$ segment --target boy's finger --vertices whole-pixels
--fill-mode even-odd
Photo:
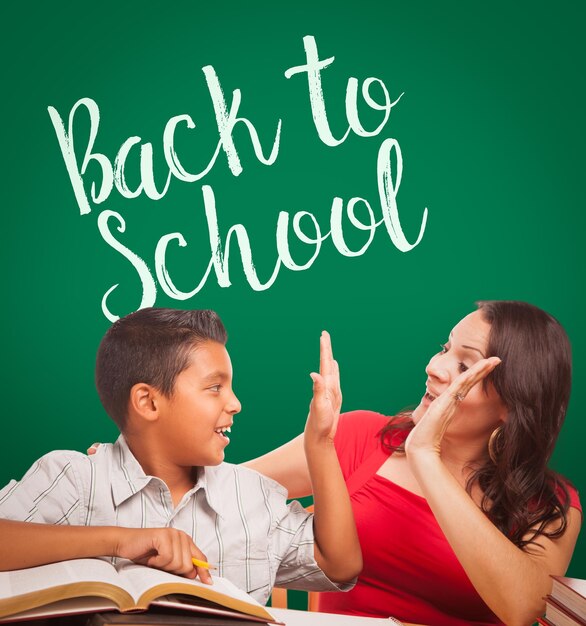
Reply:
[[[333,370],[332,375],[333,373],[334,386],[337,392],[341,394],[341,387],[340,378],[339,365],[337,361],[333,359],[332,363],[333,367]]]
[[[312,403],[316,403],[316,406],[321,405],[323,408],[323,403],[327,401],[328,397],[328,390],[325,383],[323,377],[319,374],[313,372],[309,374],[313,381],[313,396]]]
[[[333,358],[330,334],[326,331],[322,331],[320,338],[320,374],[323,376],[327,376],[331,374],[333,368],[332,364]]]
[[[213,582],[212,577],[208,569],[199,566],[194,569],[197,575],[202,583],[211,585]]]
[[[198,565],[194,565],[194,570],[196,574],[199,578],[202,583],[206,584],[212,584],[212,577],[210,572],[208,568]],[[191,555],[192,559],[195,559],[202,563],[207,563],[207,558],[205,554],[198,549],[196,545],[192,543],[191,548]]]
[[[321,374],[313,372],[309,374],[313,382],[313,391],[314,399],[321,395],[325,389],[325,382]]]

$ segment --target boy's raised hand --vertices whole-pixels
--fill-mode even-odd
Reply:
[[[212,584],[212,578],[207,568],[194,566],[192,559],[194,558],[206,562],[207,558],[197,547],[189,536],[183,531],[172,528],[146,528],[142,529],[128,528],[119,528],[118,543],[115,550],[116,556],[129,559],[136,563],[163,570],[192,579],[198,576],[202,583]]]
[[[303,440],[314,498],[314,555],[320,568],[333,581],[346,582],[358,575],[362,566],[361,553],[348,493],[338,459],[334,443],[342,401],[338,363],[333,358],[329,333],[323,331],[320,338],[320,372],[311,374],[314,383],[313,394]]]
[[[320,363],[319,374],[314,372],[310,374],[313,381],[313,395],[305,430],[305,438],[333,441],[336,432],[342,401],[342,397],[338,364],[333,357],[330,335],[327,331],[323,331],[320,338]]]

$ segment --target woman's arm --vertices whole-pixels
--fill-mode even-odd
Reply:
[[[304,433],[292,440],[272,451],[244,463],[244,465],[278,482],[288,490],[290,498],[299,498],[312,494],[312,487],[304,447]]]
[[[432,511],[438,523],[476,590],[493,612],[509,626],[524,626],[533,624],[536,618],[544,613],[545,605],[544,597],[551,592],[552,581],[549,574],[564,575],[569,564],[581,525],[581,514],[574,507],[569,510],[567,518],[567,528],[562,537],[552,540],[542,536],[536,541],[538,545],[528,551],[521,550],[496,528],[478,507],[441,461],[430,456],[412,457],[410,464]]]
[[[490,359],[481,361],[457,378],[448,389],[434,401],[406,440],[406,451],[409,464],[438,523],[476,590],[490,608],[502,621],[511,626],[523,626],[532,624],[545,608],[544,598],[551,590],[551,574],[563,575],[568,567],[580,528],[581,514],[575,509],[569,509],[566,530],[562,537],[554,540],[541,536],[534,547],[522,550],[515,545],[493,525],[442,461],[440,454],[442,437],[454,413],[458,397],[465,396],[471,387],[482,379],[494,368],[498,361]]]

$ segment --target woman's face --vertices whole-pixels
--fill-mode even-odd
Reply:
[[[458,376],[478,361],[488,356],[487,352],[490,324],[483,319],[480,311],[475,311],[464,318],[454,327],[448,339],[439,352],[432,357],[426,368],[427,377],[426,392],[412,416],[415,424],[421,419],[435,398],[445,391]],[[458,407],[447,432],[454,435],[458,434],[465,437],[489,437],[492,432],[506,417],[506,409],[491,383],[485,392],[481,381],[472,388]]]

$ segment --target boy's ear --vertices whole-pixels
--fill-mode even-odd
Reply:
[[[133,413],[141,418],[151,422],[156,421],[159,417],[159,400],[161,395],[159,391],[152,386],[145,383],[137,383],[131,388],[129,396],[129,413]]]

